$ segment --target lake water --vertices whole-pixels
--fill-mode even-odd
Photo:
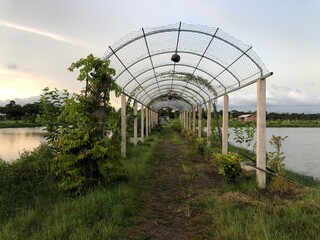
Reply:
[[[19,158],[19,153],[21,153],[25,150],[32,150],[41,144],[40,143],[45,141],[44,136],[44,132],[42,128],[5,128],[0,130],[0,158],[6,161],[12,161]]]
[[[267,141],[270,140],[273,134],[277,136],[288,137],[283,143],[282,151],[286,154],[285,164],[287,169],[313,176],[320,179],[320,149],[319,145],[320,128],[267,128]],[[45,141],[44,136],[44,131],[40,128],[8,128],[6,129],[0,129],[0,156],[3,160],[10,161],[19,158],[19,153],[22,153],[24,149],[27,150],[31,150],[36,147],[42,142]],[[231,127],[229,130],[230,135],[228,140],[235,145],[233,130]],[[274,151],[269,144],[266,149],[269,151]]]
[[[286,156],[285,163],[286,168],[298,172],[303,173],[307,175],[313,176],[320,179],[320,148],[319,146],[320,128],[267,128],[267,151],[274,151],[270,145],[269,141],[273,135],[284,137],[287,136],[289,137],[283,142],[282,150]],[[233,128],[229,130],[230,135],[229,138],[229,142],[235,145],[237,145],[234,140]]]

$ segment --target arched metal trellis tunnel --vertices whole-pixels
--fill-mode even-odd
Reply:
[[[103,57],[104,60],[110,60],[110,65],[117,71],[114,79],[121,88],[124,94],[139,103],[147,109],[146,113],[146,135],[150,130],[150,119],[156,119],[155,113],[164,108],[169,107],[180,111],[180,119],[186,128],[190,128],[190,124],[195,117],[196,107],[200,113],[202,106],[208,103],[208,109],[211,113],[211,101],[224,95],[224,111],[228,112],[228,93],[232,92],[257,82],[260,89],[258,93],[258,119],[257,123],[258,145],[257,161],[260,168],[265,168],[265,113],[265,79],[271,74],[251,47],[224,32],[218,28],[180,23],[165,26],[142,29],[128,34],[113,45],[109,47]],[[224,130],[223,151],[227,152],[227,114],[224,114]],[[265,185],[265,176],[262,175],[261,186]],[[195,119],[192,126],[195,131]],[[122,149],[125,155],[125,145]],[[264,140],[260,141],[259,136]]]

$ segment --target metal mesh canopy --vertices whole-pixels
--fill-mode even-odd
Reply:
[[[115,81],[122,89],[123,93],[155,111],[165,107],[169,107],[183,111],[249,85],[263,78],[270,73],[252,48],[224,32],[218,28],[180,23],[160,27],[146,28],[129,34],[122,38],[107,50],[103,57],[104,60],[110,59],[110,66],[116,70]],[[179,62],[172,61],[171,56],[176,53],[181,57]]]

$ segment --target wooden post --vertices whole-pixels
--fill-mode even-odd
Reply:
[[[202,124],[202,108],[200,104],[198,107],[198,137],[201,138]]]
[[[207,146],[210,147],[211,145],[211,128],[212,124],[211,120],[212,122],[211,117],[211,106],[212,104],[210,100],[207,104],[208,104],[207,111]]]
[[[137,108],[138,102],[135,101],[134,106],[134,146],[137,146],[137,135],[138,121],[137,112]]]
[[[126,96],[123,94],[121,97],[121,152],[122,156],[126,157]]]
[[[228,153],[228,117],[229,101],[229,97],[226,93],[223,97],[223,117],[222,134],[222,153]]]
[[[266,80],[264,79],[260,79],[257,83],[257,143],[256,154],[257,158],[256,165],[259,169],[266,170]],[[266,187],[266,173],[263,171],[257,170],[257,178],[258,188],[263,189],[267,188]]]
[[[144,142],[144,107],[145,106],[141,105],[141,142]]]

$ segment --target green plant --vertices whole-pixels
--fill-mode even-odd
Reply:
[[[207,144],[206,139],[202,138],[198,138],[200,137],[196,138],[194,143],[195,147],[196,150],[199,155],[204,156],[205,156],[205,155],[207,148]]]
[[[213,161],[214,161],[218,162],[219,166],[219,173],[226,177],[230,183],[235,183],[237,178],[241,175],[241,159],[238,154],[229,152],[231,153],[218,153],[214,154]]]
[[[273,135],[271,139],[269,141],[270,145],[274,147],[276,149],[272,152],[268,152],[267,155],[267,163],[268,167],[269,167],[277,173],[280,174],[284,174],[284,163],[283,163],[285,159],[284,152],[281,151],[282,146],[282,142],[286,139],[287,139],[287,136],[284,137],[278,136]]]
[[[59,129],[62,126],[66,124],[58,119],[59,116],[64,109],[66,100],[69,98],[69,94],[67,90],[61,92],[57,89],[50,90],[47,86],[41,95],[39,100],[40,110],[37,116],[36,121],[40,124],[45,127],[46,135],[47,140],[51,143],[56,139]]]
[[[254,137],[255,132],[255,128],[251,126],[251,124],[250,123],[246,123],[244,128],[239,121],[238,122],[237,124],[234,128],[234,135],[235,133],[234,141],[235,139],[236,143],[239,143],[241,147],[247,150],[252,144]]]
[[[275,149],[273,152],[268,152],[267,155],[267,165],[276,172],[276,176],[271,177],[270,187],[270,191],[274,193],[275,194],[285,194],[288,190],[288,183],[286,179],[285,178],[285,166],[284,161],[285,159],[284,152],[281,151],[282,146],[282,142],[288,137],[286,135],[285,137],[277,136],[273,135],[269,142]]]

